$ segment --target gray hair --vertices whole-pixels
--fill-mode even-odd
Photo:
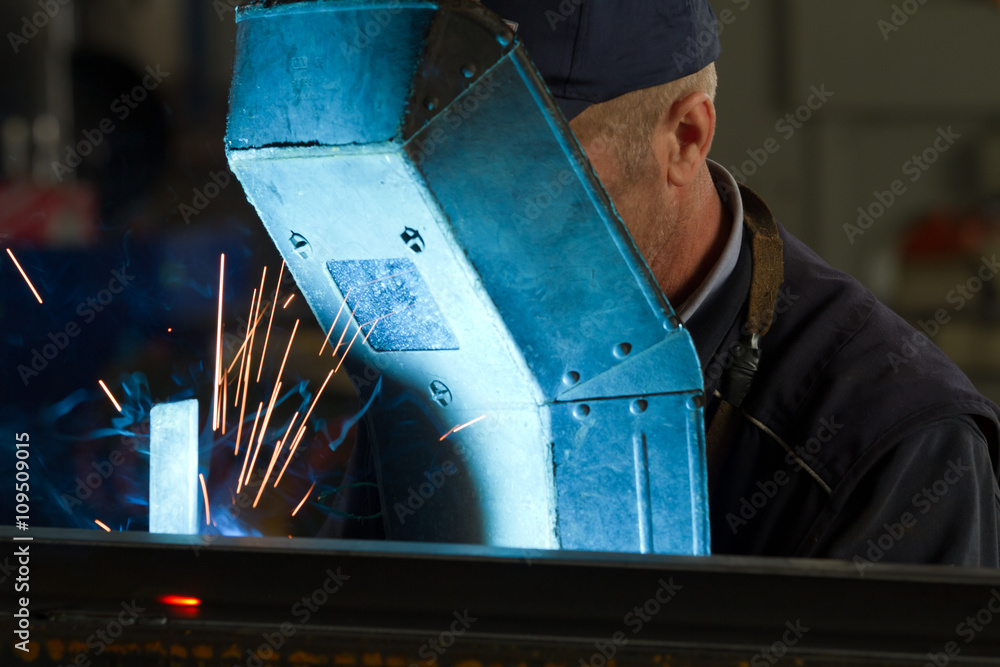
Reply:
[[[616,160],[619,171],[628,182],[633,182],[648,174],[653,165],[651,142],[654,128],[663,113],[675,103],[696,92],[704,92],[714,101],[718,83],[715,63],[710,63],[707,67],[686,77],[664,84],[631,92],[603,103],[592,105],[576,117],[572,123],[575,134],[590,152],[607,152]]]

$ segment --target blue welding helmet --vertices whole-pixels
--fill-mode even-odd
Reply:
[[[707,0],[498,0],[486,0],[482,3],[509,23],[527,50],[567,119],[571,119],[593,104],[603,102],[633,91],[668,83],[699,71],[717,59],[720,52],[716,15]]]
[[[700,69],[718,50],[697,49],[697,27],[686,13],[686,37],[673,39],[669,12],[635,22],[647,41],[661,43],[642,57],[599,49],[634,43],[550,20],[576,39],[569,45],[532,37],[550,29],[545,4],[538,5],[535,30],[527,30],[529,14],[507,14],[525,39],[519,41],[493,11],[468,0],[257,0],[236,10],[238,36],[226,142],[230,167],[240,181],[323,330],[335,336],[319,361],[333,373],[341,364],[356,388],[370,427],[355,459],[375,480],[384,536],[394,540],[481,544],[503,547],[698,555],[710,553],[703,422],[703,377],[692,339],[671,308],[538,75],[539,66],[562,98],[592,103]],[[565,21],[597,26],[614,18],[589,5],[565,13]],[[588,66],[558,68],[562,55]]]

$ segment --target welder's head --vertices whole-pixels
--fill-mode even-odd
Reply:
[[[516,27],[516,33],[553,94],[621,216],[647,260],[664,235],[672,234],[687,192],[704,197],[705,185],[711,181],[705,160],[715,131],[714,99],[717,81],[714,63],[720,52],[716,17],[707,0],[482,0],[483,4]]]
[[[713,104],[717,82],[714,62],[721,53],[715,14],[707,0],[484,0],[484,5],[515,26],[517,37],[525,47],[613,198],[615,191],[640,179],[662,177],[654,167],[658,158],[653,152],[654,130],[666,111],[693,93],[704,93]],[[711,132],[714,132],[714,106]]]

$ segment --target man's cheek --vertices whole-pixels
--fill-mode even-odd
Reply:
[[[607,148],[609,144],[599,139],[597,142],[590,142],[584,146],[584,150],[594,170],[598,177],[608,190],[610,194],[614,188],[617,181],[617,174],[612,156]]]

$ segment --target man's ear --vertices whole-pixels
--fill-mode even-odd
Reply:
[[[677,101],[661,115],[653,134],[653,151],[662,172],[673,187],[683,187],[690,183],[702,168],[711,147],[716,125],[716,112],[711,98],[704,92],[695,92]]]

